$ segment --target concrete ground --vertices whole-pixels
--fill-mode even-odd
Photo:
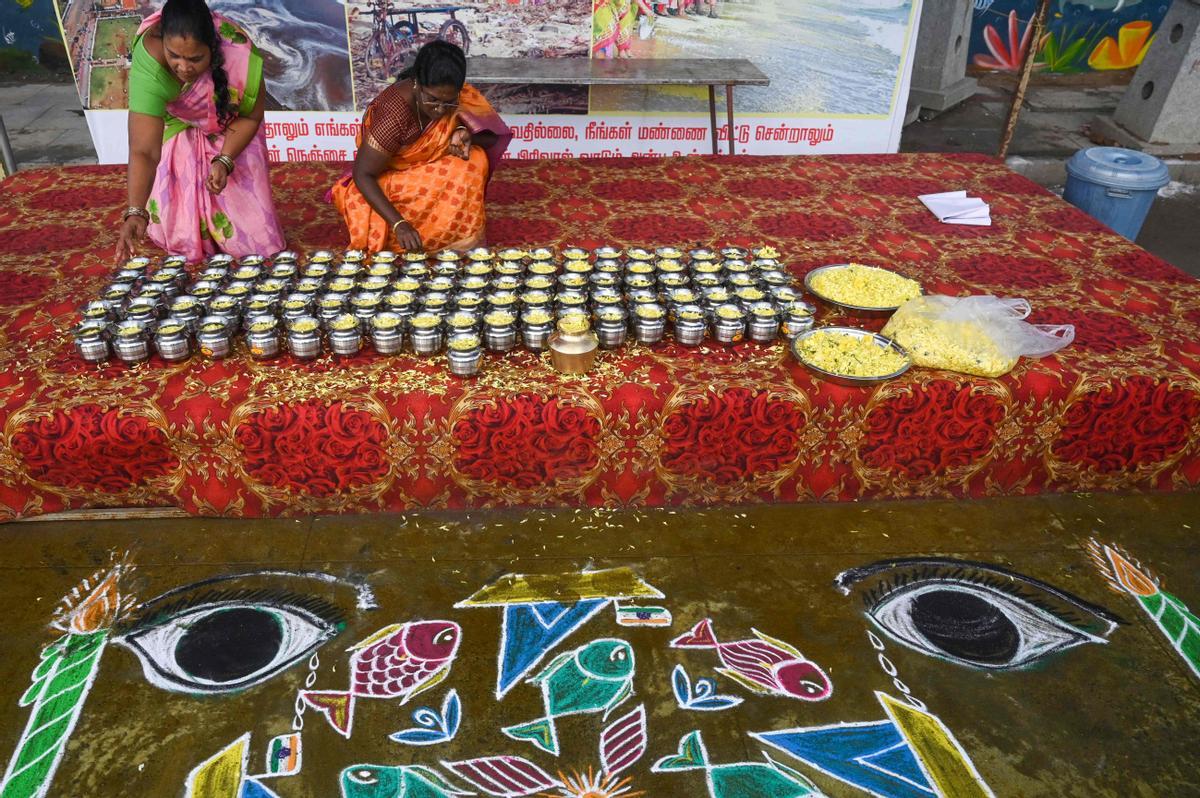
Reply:
[[[352,655],[374,666],[376,695],[357,698],[347,739],[312,707],[303,716],[303,769],[297,776],[263,781],[282,798],[333,796],[340,774],[382,766],[429,765],[463,788],[463,774],[438,763],[517,755],[555,779],[602,769],[601,736],[614,738],[609,752],[646,750],[622,775],[647,796],[703,796],[706,768],[717,796],[798,796],[816,787],[832,798],[864,794],[827,774],[837,772],[851,783],[887,785],[875,794],[905,796],[906,749],[870,758],[902,740],[888,723],[863,736],[825,732],[820,745],[799,729],[887,720],[876,692],[922,705],[945,727],[920,726],[908,745],[973,767],[996,796],[1181,796],[1195,794],[1195,731],[1200,725],[1197,630],[1189,631],[1190,666],[1134,597],[1113,592],[1085,548],[1089,537],[1125,547],[1181,601],[1200,608],[1200,550],[1193,537],[1200,501],[1194,493],[1129,497],[1080,495],[965,502],[928,501],[654,511],[471,512],[249,521],[195,519],[24,523],[0,527],[8,620],[0,669],[0,751],[13,751],[31,710],[17,706],[43,647],[60,634],[46,626],[59,598],[118,551],[129,551],[137,570],[119,586],[150,605],[124,615],[102,657],[50,795],[178,795],[189,771],[233,741],[249,733],[249,774],[261,773],[269,740],[291,730],[297,691],[309,685],[331,703],[352,683]],[[401,706],[406,664],[378,649],[346,650],[386,626],[419,620],[453,622],[438,627],[460,642],[446,679]],[[421,725],[410,713],[423,705],[440,714],[451,689],[461,701],[461,725],[455,737],[425,747],[404,744],[388,736]],[[612,596],[641,584],[650,595],[626,602],[667,609],[670,627],[620,626],[611,606],[578,605],[587,595]],[[275,617],[294,637],[223,638],[221,618]],[[495,698],[500,662],[529,663],[524,679],[554,663],[556,676],[544,690],[518,679],[502,701]],[[501,731],[546,716],[552,706],[559,756]],[[715,650],[697,625],[706,619],[723,646],[764,634],[754,648]],[[613,682],[595,682],[557,655],[575,651]],[[653,772],[695,730],[706,746]],[[451,654],[412,633],[410,660]],[[598,581],[594,595],[578,586],[581,571],[631,569]],[[629,796],[617,789],[572,791],[541,782],[546,795]],[[762,687],[748,679],[759,661],[780,663]],[[369,790],[355,784],[344,796],[444,795]],[[604,707],[627,680],[634,693],[603,717]],[[491,584],[479,607],[454,606]],[[791,730],[772,746],[749,735]],[[958,796],[985,795],[977,786],[955,782]],[[543,575],[522,588],[508,574]],[[442,718],[429,717],[430,739],[439,738]],[[304,631],[304,620],[329,629],[323,636]],[[715,698],[719,711],[700,711],[703,697]],[[694,630],[688,649],[669,644]],[[767,768],[765,754],[792,771]],[[557,600],[533,613],[527,602]],[[577,629],[556,645],[551,633]],[[1181,615],[1166,621],[1176,634]]]

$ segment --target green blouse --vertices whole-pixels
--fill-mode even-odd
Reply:
[[[149,53],[144,44],[144,36],[140,36],[135,40],[129,79],[129,111],[163,118],[165,123],[163,142],[189,127],[187,123],[171,115],[167,110],[167,105],[179,97],[184,85],[165,67]],[[247,116],[255,107],[262,84],[262,73],[263,61],[257,48],[252,48],[245,91],[240,100],[238,111],[240,116]]]

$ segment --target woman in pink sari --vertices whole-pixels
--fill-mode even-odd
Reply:
[[[143,21],[134,44],[130,81],[128,204],[123,220],[117,252],[118,262],[128,258],[146,235],[162,249],[195,261],[219,251],[238,257],[249,254],[269,255],[284,248],[284,239],[271,196],[265,140],[262,125],[265,94],[262,77],[262,58],[241,29],[222,16],[211,12],[203,0],[167,0],[162,10]]]

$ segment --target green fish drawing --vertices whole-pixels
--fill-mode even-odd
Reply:
[[[598,639],[584,646],[557,656],[541,673],[526,681],[541,687],[546,716],[525,724],[504,728],[503,732],[512,739],[529,741],[541,749],[557,756],[560,748],[554,719],[570,715],[603,712],[605,717],[633,694],[632,682],[635,669],[634,653],[629,644],[619,639]]]
[[[350,766],[342,771],[340,782],[342,798],[447,798],[473,794],[453,786],[438,772],[430,768],[418,766],[386,766],[365,764]]]
[[[750,762],[720,765],[711,764],[699,731],[694,731],[681,739],[678,754],[664,757],[653,766],[652,771],[657,773],[677,771],[701,770],[705,772],[709,795],[713,798],[797,798],[820,795],[816,787],[799,772],[778,763],[766,756],[766,763]]]

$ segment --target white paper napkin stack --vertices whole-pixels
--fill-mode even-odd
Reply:
[[[943,223],[982,226],[991,226],[990,206],[980,198],[968,197],[965,190],[923,195],[919,196],[920,201]]]

